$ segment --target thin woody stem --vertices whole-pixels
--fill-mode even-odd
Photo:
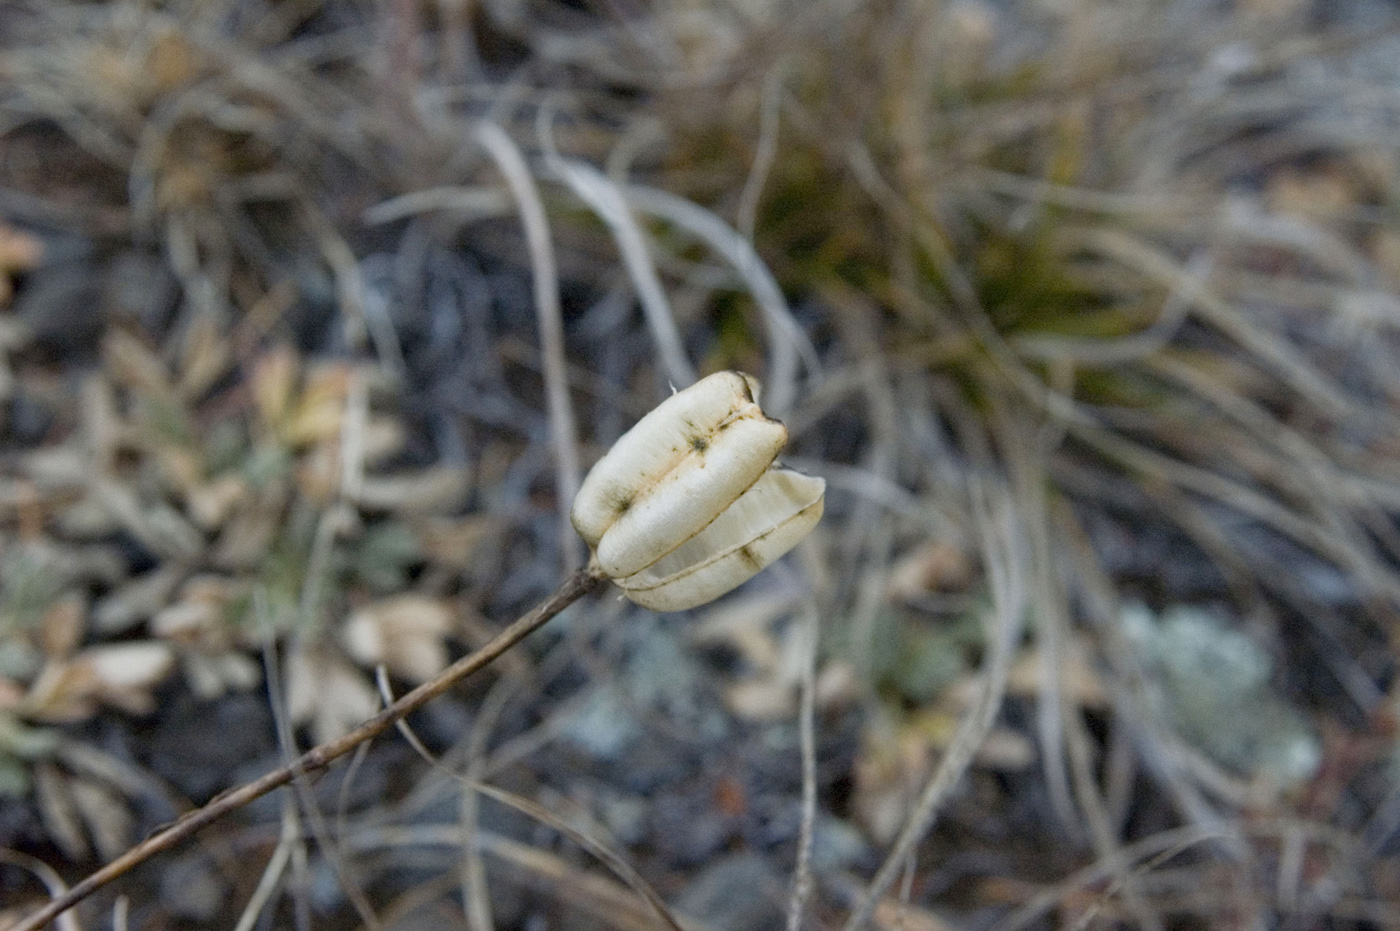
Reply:
[[[439,696],[463,678],[484,668],[507,650],[583,596],[599,587],[606,579],[592,568],[576,571],[547,600],[500,631],[492,640],[409,692],[347,734],[314,747],[289,764],[217,797],[162,829],[84,879],[14,927],[12,931],[36,931],[102,887],[158,853],[175,846],[210,823],[305,774],[326,768],[330,763],[393,726],[398,721]]]

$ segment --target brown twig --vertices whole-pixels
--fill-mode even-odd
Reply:
[[[316,746],[286,766],[221,795],[165,827],[92,874],[18,924],[12,931],[36,931],[94,892],[156,854],[174,846],[208,824],[289,782],[300,774],[317,771],[394,725],[400,720],[445,692],[461,679],[485,667],[518,642],[605,581],[593,568],[575,572],[544,602],[506,627],[484,646],[454,663],[434,678],[409,691],[392,704],[345,735]]]

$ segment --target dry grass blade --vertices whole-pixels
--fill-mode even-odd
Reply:
[[[752,245],[712,212],[673,194],[647,186],[632,184],[622,190],[627,203],[638,210],[669,222],[699,238],[731,264],[760,308],[768,333],[769,359],[765,377],[764,406],[779,417],[785,416],[796,400],[799,359],[813,377],[819,374],[820,366],[810,340],[793,317],[780,288]]]
[[[656,891],[618,854],[590,834],[571,825],[547,809],[531,800],[499,788],[478,783],[471,788],[477,792],[519,811],[565,835],[602,862],[644,900],[661,923],[672,931],[686,931],[675,915]]]
[[[416,191],[388,199],[366,209],[364,216],[365,222],[372,225],[386,224],[420,214],[435,211],[449,211],[464,221],[503,216],[512,211],[514,203],[507,193],[492,187],[445,187]]]
[[[448,769],[430,752],[405,721],[401,720],[396,723],[400,732],[425,761],[457,782],[471,795],[484,795],[521,812],[568,837],[604,864],[646,903],[656,918],[675,931],[685,931],[661,897],[631,865],[609,845],[569,823],[544,807],[522,796],[486,784]],[[487,759],[478,745],[470,755],[470,772],[482,770]],[[483,832],[475,823],[474,805],[471,809],[471,821],[468,825],[470,843],[474,845]],[[479,875],[468,891],[475,899],[485,897],[484,879]],[[489,912],[478,913],[474,918],[469,911],[469,919],[475,928],[479,923],[489,928],[492,924]],[[390,698],[387,679],[380,673],[379,686],[387,702]],[[484,741],[488,728],[478,728],[473,735],[476,740]],[[508,692],[500,692],[499,704],[503,704]]]
[[[930,829],[941,804],[963,776],[999,712],[1005,692],[1006,680],[1021,634],[1026,608],[1026,560],[1012,506],[1005,494],[985,486],[973,486],[971,493],[982,539],[983,555],[994,604],[986,619],[990,649],[980,695],[965,717],[937,768],[922,791],[914,809],[882,865],[843,926],[846,931],[859,931],[867,925],[875,908]]]
[[[820,623],[820,615],[815,604],[808,603],[803,613],[805,623],[798,720],[802,773],[802,812],[797,847],[797,854],[787,911],[787,931],[800,931],[803,925],[806,906],[812,890],[811,860],[817,804],[815,709],[816,699],[816,672]]]
[[[468,767],[465,777],[451,769],[429,750],[405,720],[396,724],[400,734],[431,768],[460,784],[462,788],[459,810],[461,837],[464,846],[461,879],[463,906],[469,928],[473,931],[491,931],[495,926],[485,871],[479,847],[473,840],[480,831],[478,819],[478,794],[473,787],[480,780],[485,761],[484,750],[496,721],[514,692],[514,679],[502,678],[492,688],[485,700],[466,744]],[[386,669],[381,665],[376,671],[376,682],[382,698],[387,705],[394,701]]]
[[[1118,861],[1122,858],[1125,863],[1142,862],[1135,870],[1140,873],[1149,870],[1171,858],[1207,841],[1223,836],[1220,832],[1197,828],[1184,828],[1158,834],[1123,848],[1111,857],[1090,866],[1036,897],[997,925],[994,931],[1018,931],[1037,919],[1069,892],[1113,876],[1118,875],[1112,890],[1105,893],[1105,897],[1116,893],[1124,864]]]
[[[584,872],[561,857],[488,831],[478,831],[473,842],[485,852],[534,876],[540,891],[570,902],[621,931],[654,931],[658,920],[654,909],[627,886],[596,873]],[[460,831],[457,825],[422,825],[402,828],[382,827],[361,829],[352,835],[351,841],[357,850],[370,851],[384,848],[438,846],[456,849],[460,844]],[[687,915],[674,914],[683,931],[723,931]]]
[[[546,215],[536,186],[522,154],[504,130],[494,123],[483,123],[476,129],[476,139],[488,152],[504,175],[518,206],[525,229],[533,271],[534,291],[544,370],[547,401],[556,462],[556,484],[560,517],[560,547],[565,570],[579,562],[582,555],[581,543],[571,531],[567,511],[579,487],[580,468],[576,429],[564,361],[563,326],[559,300],[558,273]]]
[[[543,145],[546,166],[558,177],[606,223],[617,244],[630,278],[636,290],[666,373],[674,387],[683,388],[696,382],[696,372],[686,355],[673,312],[649,251],[645,236],[628,206],[619,186],[591,166],[561,157],[554,144],[552,127],[548,123],[549,111],[541,111],[539,132]]]
[[[1077,815],[1070,797],[1070,781],[1066,765],[1065,718],[1079,712],[1067,704],[1062,693],[1060,673],[1069,626],[1068,614],[1063,610],[1064,598],[1058,587],[1045,499],[1045,464],[1042,449],[1051,444],[1040,441],[1039,432],[1008,423],[1001,427],[1021,516],[1026,525],[1033,570],[1030,581],[1031,603],[1038,607],[1034,614],[1040,689],[1037,698],[1037,726],[1043,768],[1052,805],[1064,825],[1071,830],[1078,830]]]
[[[0,862],[4,862],[28,871],[40,880],[53,898],[57,899],[69,892],[67,885],[59,874],[42,861],[30,856],[6,849],[0,849]],[[82,931],[76,915],[70,912],[59,915],[57,922],[60,931]]]
[[[759,141],[738,204],[736,225],[739,233],[750,243],[754,242],[759,205],[763,190],[778,153],[781,108],[788,68],[786,62],[780,60],[770,71],[764,82],[759,125]]]
[[[1324,410],[1333,415],[1350,419],[1357,415],[1352,399],[1285,340],[1232,306],[1202,284],[1185,294],[1199,314],[1269,366],[1277,377]],[[1099,250],[1150,277],[1156,277],[1165,282],[1176,282],[1188,277],[1188,272],[1180,267],[1165,252],[1124,232],[1092,229],[1084,234],[1085,244]]]
[[[293,802],[289,798],[283,802],[282,828],[278,843],[234,927],[234,931],[252,931],[280,882],[291,859],[293,847],[301,843],[299,820]]]
[[[519,690],[520,678],[501,678],[492,688],[486,697],[466,743],[466,780],[461,780],[462,790],[459,813],[463,836],[463,856],[462,881],[468,920],[472,931],[490,931],[494,928],[485,868],[480,851],[471,840],[480,829],[479,813],[480,797],[471,785],[482,781],[491,737],[506,707]],[[420,742],[413,744],[428,761],[434,762]]]
[[[1051,445],[1040,440],[1040,433],[1006,423],[999,431],[1006,446],[1020,506],[1018,512],[1027,526],[1035,572],[1031,584],[1038,675],[1037,722],[1043,766],[1052,803],[1066,828],[1078,833],[1086,828],[1089,839],[1100,858],[1111,859],[1119,844],[1093,773],[1093,746],[1079,704],[1064,693],[1062,677],[1071,631],[1065,596],[1058,580],[1073,577],[1071,568],[1063,563],[1052,542],[1055,525],[1045,497],[1046,473],[1042,449]],[[1160,931],[1162,923],[1125,874],[1120,874],[1134,919],[1147,931]]]
[[[330,865],[342,890],[355,909],[363,925],[371,931],[380,931],[382,926],[357,877],[352,871],[317,804],[309,779],[305,773],[299,773],[292,779],[292,787],[300,809],[300,817],[290,818],[296,812],[284,810],[283,835],[300,834],[299,825],[301,818],[305,818],[322,855]],[[275,654],[269,639],[263,652],[269,700],[285,766],[296,758],[296,744],[281,686],[283,679],[279,672]],[[262,625],[267,628],[266,594],[259,590],[254,593],[255,610]],[[265,880],[271,873],[271,863],[268,872],[263,875]]]

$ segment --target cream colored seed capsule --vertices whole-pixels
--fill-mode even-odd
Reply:
[[[708,602],[740,585],[782,556],[813,529],[823,513],[825,480],[782,469],[770,469],[739,499],[695,537],[655,563],[632,576],[616,581],[631,601],[657,611],[682,610]]]
[[[571,513],[573,525],[590,547],[596,547],[607,529],[636,502],[639,497],[674,468],[694,449],[698,438],[705,443],[721,425],[741,417],[763,417],[755,401],[757,383],[751,377],[729,371],[713,374],[684,390],[671,395],[623,435],[587,475],[577,495]]]
[[[721,372],[671,396],[624,435],[586,477],[572,509],[573,524],[593,549],[596,563],[636,603],[660,610],[679,610],[707,602],[742,583],[791,548],[813,527],[822,514],[824,480],[770,467],[788,437],[782,424],[766,417],[756,403],[757,382],[742,373]]]

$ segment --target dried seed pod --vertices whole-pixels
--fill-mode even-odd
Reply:
[[[825,480],[784,469],[771,469],[696,536],[636,574],[616,581],[633,602],[658,611],[681,610],[711,601],[743,583],[790,550],[815,527],[823,513]]]
[[[671,396],[624,434],[585,479],[572,509],[573,524],[593,550],[598,566],[637,603],[661,610],[678,610],[704,603],[737,586],[787,551],[813,527],[821,515],[825,482],[789,471],[769,469],[787,439],[786,427],[764,415],[756,401],[758,382],[742,373],[721,372]]]

